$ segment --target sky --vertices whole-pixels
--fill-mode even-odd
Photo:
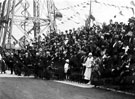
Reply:
[[[58,31],[64,31],[68,29],[71,29],[80,27],[84,26],[86,18],[88,17],[89,13],[90,6],[89,4],[90,0],[53,0],[54,3],[59,12],[62,13],[63,16],[62,19],[58,19],[56,20],[57,26]],[[133,1],[135,2],[135,0],[96,0],[98,3],[95,2],[95,0],[91,0],[92,2],[91,10],[91,14],[95,17],[96,20],[92,23],[99,24],[100,24],[104,22],[108,23],[111,18],[114,22],[116,21],[121,22],[121,21],[126,23],[130,17],[134,16],[132,11],[131,8],[131,7],[135,9],[135,6],[131,5],[130,2]],[[41,18],[47,18],[46,0],[39,0],[40,2],[40,14]],[[18,26],[14,24],[13,27],[12,35],[18,40],[24,35],[23,31],[17,27]],[[28,11],[33,17],[33,0],[27,0],[29,8],[28,7]],[[21,13],[23,9],[19,6],[15,8],[15,15],[21,15],[22,17]],[[42,32],[47,32],[43,30],[45,29],[44,28],[45,27],[41,28]],[[32,38],[35,36],[32,34],[29,36]],[[30,26],[26,28],[29,30],[32,26]],[[122,12],[122,15],[120,15],[120,12]],[[16,4],[17,2],[19,0],[16,0]],[[0,2],[2,1],[4,0],[0,0]],[[115,16],[117,17],[114,17]]]
[[[120,21],[124,22],[127,22],[128,18],[133,16],[133,13],[131,9],[129,8],[125,8],[127,7],[131,7],[132,5],[130,3],[131,0],[96,0],[101,3],[98,3],[92,2],[91,12],[94,17],[95,17],[96,21],[93,23],[101,23],[105,22],[108,23],[111,18],[115,23],[115,21],[122,22]],[[66,24],[59,24],[60,27],[63,31],[65,27],[67,27],[71,28],[75,26],[76,27],[78,27],[84,25],[84,22],[86,18],[89,14],[89,10],[90,6],[85,4],[81,5],[80,3],[86,2],[88,3],[91,1],[89,0],[53,0],[55,1],[57,6],[59,9],[64,8],[66,8],[68,6],[73,6],[77,4],[79,4],[79,7],[73,7],[73,8],[71,7],[70,9],[64,10],[61,11],[65,17],[61,20]],[[66,18],[71,16],[73,16],[73,19],[75,22],[71,21],[73,20],[68,21],[65,20],[67,20]],[[119,12],[121,11],[123,15],[120,15]],[[80,13],[78,14],[76,14],[74,13],[78,12]],[[116,6],[111,6],[111,5],[115,5]],[[126,7],[121,7],[121,6],[125,6]],[[63,4],[60,6],[58,5]],[[87,5],[86,6],[86,7],[83,6]],[[76,16],[74,16],[75,15],[73,14],[77,15]],[[113,17],[116,16],[115,18]],[[80,24],[75,24],[78,23]],[[134,1],[135,1],[135,0],[132,0]]]

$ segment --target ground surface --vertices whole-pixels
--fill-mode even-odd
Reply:
[[[25,77],[24,79],[24,77],[10,76],[11,77],[4,75],[6,76],[1,76],[1,73],[0,76],[0,99],[135,99],[135,96],[129,95],[124,94],[115,92],[109,91],[102,89],[92,87],[88,88],[83,88],[76,86],[74,86],[62,83],[57,82],[50,80],[43,80]]]

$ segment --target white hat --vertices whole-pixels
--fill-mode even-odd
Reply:
[[[24,53],[27,55],[28,55],[28,53]]]
[[[88,55],[88,56],[92,56],[92,55],[91,51]]]
[[[126,68],[129,68],[129,65],[126,65]]]
[[[39,54],[37,51],[36,55],[38,56]]]
[[[48,52],[47,50],[46,54],[50,54],[49,50]]]
[[[69,59],[66,59],[66,62],[69,62]]]

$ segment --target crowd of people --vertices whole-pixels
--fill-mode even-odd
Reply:
[[[11,75],[14,72],[19,75],[23,74],[26,75],[34,74],[35,77],[50,79],[50,78],[61,79],[66,79],[79,81],[83,79],[85,79],[86,68],[85,63],[90,52],[93,58],[93,62],[91,66],[92,70],[92,74],[89,80],[97,80],[103,78],[107,78],[112,79],[116,82],[119,83],[123,83],[127,77],[131,78],[132,75],[132,80],[128,82],[134,84],[135,78],[134,79],[135,73],[135,18],[130,18],[128,24],[121,23],[115,22],[113,23],[111,19],[109,24],[105,24],[105,23],[101,26],[95,24],[91,27],[86,27],[78,28],[77,30],[73,29],[67,30],[68,31],[58,33],[54,32],[45,37],[43,41],[39,41],[31,46],[28,45],[26,49],[24,50],[13,50],[10,54],[8,51],[4,50],[1,54],[4,60],[8,67],[11,71]],[[66,65],[68,69],[64,74],[64,66],[65,62],[70,65]],[[69,61],[67,63],[67,58]],[[63,75],[66,74],[66,77]]]

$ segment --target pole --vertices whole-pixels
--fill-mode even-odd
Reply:
[[[90,0],[90,4],[89,15],[89,29],[91,26],[91,11],[92,1]]]
[[[54,10],[54,13],[53,18],[54,16],[53,25],[53,31],[56,31],[55,28],[56,30],[55,25],[56,24],[55,17],[56,11],[55,10],[55,6],[53,10]],[[54,7],[54,4],[53,5]]]
[[[33,16],[36,17],[36,2],[37,1],[33,0]],[[35,42],[37,41],[36,38],[37,40],[36,35],[36,22],[34,22],[34,36]]]
[[[47,6],[48,16],[50,20],[51,23],[49,27],[49,33],[51,33],[52,21],[50,11],[51,11],[50,2],[51,1],[47,0]]]

